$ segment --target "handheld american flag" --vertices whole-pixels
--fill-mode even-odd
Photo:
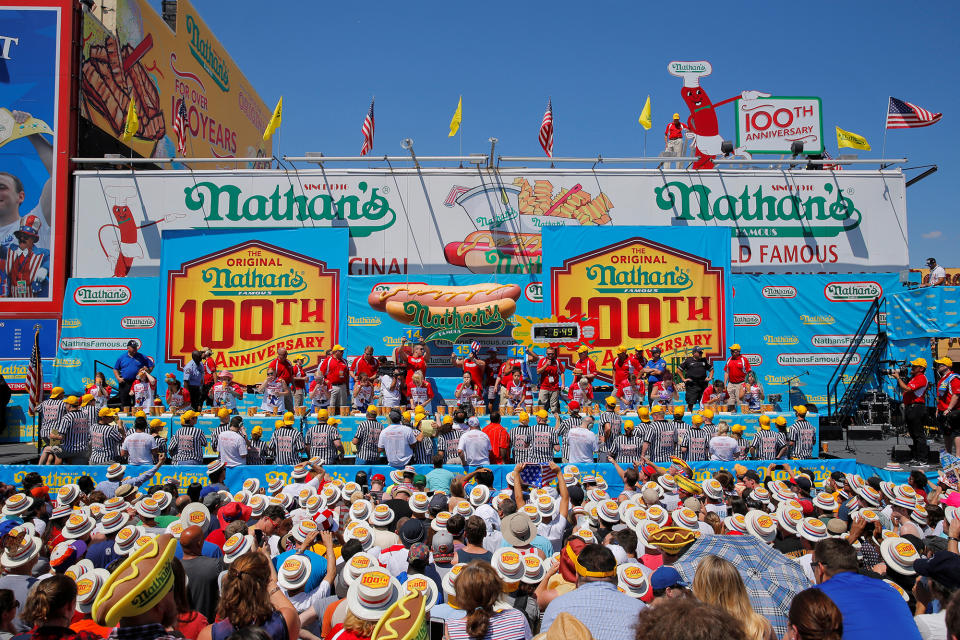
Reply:
[[[39,327],[36,327],[34,344],[29,363],[26,378],[26,384],[29,400],[29,412],[35,414],[39,405],[43,399],[43,378],[42,365],[39,346]]]
[[[553,138],[554,131],[553,126],[552,103],[552,99],[548,99],[548,105],[543,117],[539,132],[539,142],[548,157],[552,157],[553,149]]]
[[[173,125],[174,131],[177,137],[177,152],[182,156],[185,150],[186,142],[187,112],[185,106],[185,101],[181,98],[178,103],[177,110]]]
[[[553,479],[557,477],[557,473],[546,464],[529,464],[520,470],[520,479],[525,485],[541,488],[545,485],[550,483]]]
[[[890,97],[886,122],[886,129],[912,128],[929,126],[939,121],[942,117],[942,113],[932,113],[913,104]]]
[[[375,120],[374,117],[374,100],[372,100],[368,113],[365,118],[362,125],[362,132],[364,139],[360,154],[362,157],[372,150],[374,139]]]

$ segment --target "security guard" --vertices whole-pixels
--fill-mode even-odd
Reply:
[[[937,414],[944,440],[945,451],[956,455],[960,450],[960,376],[953,371],[953,361],[945,356],[935,361],[940,378],[937,387]]]
[[[913,466],[927,465],[929,451],[925,431],[926,416],[925,397],[929,382],[925,375],[927,361],[923,358],[916,358],[910,362],[911,368],[911,377],[909,382],[904,382],[900,377],[899,372],[894,372],[893,376],[902,392],[902,401],[905,413],[905,422],[910,436],[913,442],[911,447],[914,459],[907,463]]]

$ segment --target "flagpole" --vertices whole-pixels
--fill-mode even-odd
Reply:
[[[462,149],[462,111],[461,114],[461,122],[458,127],[459,149],[459,153],[460,159],[459,164],[459,168],[463,169],[462,156],[463,158]]]
[[[888,95],[888,104],[887,109],[885,113],[884,124],[884,132],[882,144],[881,159],[885,158],[885,147],[888,128],[887,127],[886,121],[889,114],[890,98]],[[881,164],[881,170],[884,168]]]

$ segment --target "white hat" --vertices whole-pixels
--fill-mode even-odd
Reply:
[[[224,461],[217,459],[207,464],[207,476],[213,475],[225,467]]]
[[[893,501],[896,496],[896,484],[892,482],[888,481],[880,481],[880,490],[882,495],[889,501]]]
[[[775,512],[774,517],[778,525],[784,529],[788,534],[797,534],[797,528],[803,520],[803,512],[790,506],[785,506],[781,505]]]
[[[752,535],[768,543],[772,543],[775,540],[777,532],[777,526],[773,518],[767,513],[757,510],[751,510],[746,516],[745,521],[747,532]]]
[[[297,504],[300,508],[306,507],[307,502],[310,498],[318,495],[318,492],[313,487],[307,486],[303,486],[297,494],[296,498]]]
[[[51,516],[51,520],[54,520],[65,517],[69,515],[73,512],[73,507],[68,504],[62,504],[56,503],[52,511]]]
[[[252,494],[256,494],[260,488],[260,484],[259,479],[252,477],[244,480],[242,485],[242,489]]]
[[[669,474],[665,474],[657,477],[657,482],[664,492],[670,494],[677,493],[678,489],[677,484],[673,476]]]
[[[804,517],[797,528],[797,534],[810,542],[815,543],[821,540],[826,539],[829,535],[827,528],[824,522],[819,519],[810,517]]]
[[[117,555],[126,556],[130,554],[136,547],[136,543],[139,538],[144,535],[144,529],[136,525],[128,525],[120,530],[115,539],[113,547],[114,551]]]
[[[180,519],[187,526],[199,526],[205,535],[211,521],[211,517],[209,509],[203,504],[194,502],[189,504],[182,510]]]
[[[57,503],[61,505],[70,505],[82,495],[82,492],[77,484],[70,483],[62,486],[57,492]]]
[[[445,573],[442,578],[442,582],[441,586],[447,599],[448,603],[449,603],[450,598],[456,598],[455,583],[457,577],[467,565],[467,563],[457,563],[452,566],[450,570]]]
[[[617,566],[618,588],[624,593],[634,598],[640,599],[647,596],[651,590],[651,585],[643,565],[638,563],[625,563]]]
[[[671,515],[675,525],[693,530],[699,530],[699,516],[693,511],[686,508],[680,508],[673,511]]]
[[[95,568],[82,574],[76,581],[77,590],[76,603],[75,607],[78,612],[86,614],[90,613],[97,595],[110,576],[110,572],[102,568]]]
[[[524,574],[520,581],[529,584],[539,584],[545,577],[547,570],[545,565],[538,555],[530,554],[523,555]]]
[[[374,541],[372,533],[369,528],[360,524],[360,525],[352,527],[349,532],[344,531],[344,540],[355,539],[359,541],[363,551],[368,551],[374,547]]]
[[[302,480],[306,478],[309,473],[309,470],[306,465],[302,464],[296,464],[293,468],[289,476],[294,480]]]
[[[341,495],[346,498],[348,498],[354,494],[361,491],[360,485],[358,483],[351,481],[344,484],[341,488]]]
[[[268,505],[267,499],[263,495],[255,494],[250,497],[247,504],[251,509],[251,517],[260,517],[266,509]]]
[[[391,508],[384,504],[379,504],[374,507],[371,515],[369,521],[373,526],[384,527],[390,524],[394,519],[394,514]]]
[[[277,584],[284,589],[288,590],[294,590],[303,587],[309,579],[312,568],[310,560],[305,556],[295,554],[287,557],[277,572]]]
[[[469,495],[469,501],[472,506],[478,507],[489,502],[490,496],[490,489],[486,485],[478,484],[471,489]]]
[[[510,584],[520,582],[525,573],[525,569],[521,553],[516,549],[512,547],[503,547],[496,550],[491,561],[492,566],[503,581]]]
[[[538,526],[543,521],[539,510],[536,504],[527,503],[520,510],[520,512],[525,513],[530,519],[534,526]]]
[[[365,522],[369,520],[374,508],[372,502],[366,499],[362,499],[354,502],[350,507],[348,515],[348,518],[352,520],[356,520]]]
[[[275,494],[279,492],[284,488],[285,484],[284,480],[281,476],[276,476],[272,479],[269,479],[268,489],[271,494]]]
[[[414,492],[407,501],[412,512],[419,514],[426,514],[429,508],[430,498],[425,492]]]
[[[79,539],[91,533],[96,525],[95,521],[87,515],[79,511],[69,517],[61,532],[62,536],[67,539]]]
[[[915,489],[907,485],[901,485],[896,487],[895,493],[893,497],[890,501],[892,505],[912,510],[916,507],[917,501]]]
[[[165,532],[177,539],[179,539],[184,529],[187,528],[184,522],[180,520],[175,520],[166,527]]]
[[[586,496],[589,501],[596,502],[601,502],[605,500],[610,500],[611,497],[606,490],[598,488],[594,488],[587,491]]]
[[[536,505],[539,511],[541,517],[541,521],[546,520],[551,521],[558,516],[560,506],[559,501],[555,500],[550,496],[546,494],[541,494],[536,500]]]
[[[746,521],[744,514],[734,514],[724,518],[724,525],[728,532],[734,532],[742,534],[747,534]]]
[[[647,519],[654,522],[659,526],[664,526],[668,520],[669,514],[664,508],[658,505],[651,505],[646,510],[646,515]]]
[[[702,481],[701,486],[704,492],[708,498],[718,500],[723,498],[724,492],[723,488],[719,481],[714,478],[709,478]]]
[[[318,525],[314,520],[306,519],[300,522],[291,532],[293,538],[299,543],[304,543],[309,535],[318,530]]]
[[[648,542],[649,536],[660,530],[661,526],[656,522],[649,520],[639,522],[635,530],[640,544],[645,547],[649,547]]]
[[[339,487],[332,483],[327,483],[324,487],[321,493],[325,501],[326,507],[331,507],[337,503],[341,498],[341,492]]]
[[[452,515],[449,511],[442,511],[434,517],[431,523],[431,528],[436,532],[440,532],[447,531],[447,523]]]
[[[895,536],[884,539],[881,543],[880,548],[881,556],[888,567],[901,574],[910,576],[916,574],[913,566],[916,560],[920,557],[914,545],[904,538]]]
[[[103,508],[105,513],[116,511],[125,511],[129,504],[121,497],[114,496],[114,497],[107,499],[103,504]]]
[[[118,463],[114,463],[109,465],[106,471],[106,479],[113,481],[119,480],[123,478],[125,474],[125,466]]]
[[[100,523],[100,527],[105,534],[111,534],[118,531],[128,524],[129,517],[125,512],[117,511],[113,511],[104,515]]]
[[[671,75],[682,78],[684,88],[694,88],[699,87],[699,77],[704,76],[711,75],[712,67],[710,63],[706,61],[696,61],[692,62],[678,61],[671,61],[668,65],[668,71]]]
[[[828,512],[832,512],[837,510],[838,506],[835,498],[831,493],[821,492],[816,494],[813,499],[812,502],[814,506]]]
[[[0,558],[0,563],[5,568],[11,569],[19,567],[29,563],[39,556],[42,544],[40,539],[32,535],[27,535],[15,549],[6,548]]]
[[[161,512],[169,507],[173,500],[171,494],[166,491],[158,490],[149,496],[158,503]]]
[[[864,485],[855,489],[858,496],[868,506],[879,507],[881,502],[879,491],[868,485]]]
[[[142,517],[148,519],[154,519],[161,515],[161,509],[157,501],[151,498],[144,498],[136,503],[135,508],[136,512]]]
[[[400,587],[398,581],[383,569],[377,568],[365,570],[349,587],[346,599],[349,611],[362,620],[375,621],[380,620],[386,611],[400,598]]]
[[[922,505],[918,505],[911,513],[911,519],[917,524],[922,526],[926,526],[928,516],[927,512],[926,507]]]
[[[415,574],[408,577],[407,581],[400,586],[404,593],[420,592],[425,594],[425,610],[428,611],[436,604],[438,596],[438,587],[432,579],[426,576],[419,574]]]
[[[596,536],[592,530],[588,528],[581,528],[577,529],[574,529],[571,535],[581,539],[589,544],[592,544],[597,542]]]
[[[906,590],[905,590],[899,585],[894,582],[894,581],[887,578],[883,578],[883,582],[894,588],[900,595],[905,602],[909,602],[910,597]]]
[[[103,504],[99,503],[91,503],[87,506],[89,513],[95,520],[100,521],[105,513],[106,513],[104,509]]]
[[[94,570],[94,566],[91,560],[87,559],[83,559],[69,567],[63,574],[75,581],[80,577],[86,573]]]
[[[21,515],[30,509],[34,503],[34,499],[26,494],[20,493],[16,493],[9,497],[5,502],[2,511],[2,516],[13,517]]]
[[[343,576],[347,586],[351,586],[356,579],[367,569],[378,567],[378,562],[373,556],[365,552],[361,551],[353,555],[350,560],[345,563],[343,570]]]
[[[769,490],[762,486],[755,486],[750,492],[750,496],[754,499],[764,504],[769,504],[771,497]]]
[[[229,565],[241,556],[254,550],[255,546],[255,542],[252,536],[236,533],[226,540],[223,547],[224,563]]]
[[[619,505],[615,500],[604,500],[597,508],[597,515],[602,521],[611,524],[615,524],[620,522]]]

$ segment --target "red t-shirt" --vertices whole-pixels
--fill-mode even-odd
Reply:
[[[301,390],[305,389],[305,378],[306,375],[304,369],[300,365],[294,364],[292,370],[292,378],[303,377],[304,380],[293,380],[292,384],[292,388]]]
[[[592,386],[587,386],[585,389],[580,387],[578,383],[572,383],[568,390],[568,400],[572,401],[576,401],[582,404],[587,400],[593,400],[594,395]]]
[[[508,384],[512,376],[513,370],[520,371],[522,367],[522,360],[518,359],[509,359],[500,366],[499,375],[502,384]]]
[[[211,357],[205,361],[203,369],[203,383],[207,385],[212,385],[215,381],[215,375],[217,368],[214,359]]]
[[[374,379],[377,373],[379,365],[375,358],[372,363],[367,361],[363,355],[356,357],[353,361],[352,366],[352,370],[356,376],[361,373],[366,373],[371,380]]]
[[[674,121],[670,121],[667,126],[665,130],[665,134],[668,139],[677,139],[682,137],[682,131],[687,127],[682,123],[677,123]]]
[[[331,385],[339,385],[346,384],[348,377],[348,365],[346,361],[330,355],[324,362],[322,366],[326,382]]]
[[[464,373],[469,373],[474,384],[479,387],[482,387],[483,379],[482,365],[481,362],[473,358],[463,360],[462,368]]]
[[[944,411],[949,408],[950,402],[953,396],[960,394],[960,376],[954,374],[950,374],[939,381],[937,392],[937,410]],[[960,410],[960,406],[954,408]]]
[[[177,629],[183,636],[189,640],[196,640],[203,629],[209,623],[204,615],[196,611],[192,611],[178,616],[177,623]]]
[[[612,365],[613,371],[614,385],[618,385],[625,384],[627,381],[632,368],[630,357],[625,358],[621,361],[619,357],[614,359]]]
[[[906,391],[902,394],[902,401],[904,405],[917,404],[923,405],[926,389],[928,385],[928,381],[925,375],[921,373],[913,377],[907,384],[910,390]]]
[[[413,376],[416,371],[422,371],[426,377],[426,369],[427,367],[426,358],[422,356],[416,356],[412,355],[407,358],[407,365],[406,384],[408,388],[413,386],[412,379]]]
[[[730,383],[737,384],[744,382],[746,377],[746,373],[750,371],[751,367],[749,361],[742,355],[735,358],[730,358],[727,362],[724,368],[728,375],[728,380]]]
[[[500,369],[501,362],[498,357],[494,356],[484,361],[485,365],[484,370],[484,386],[488,387],[494,385],[496,380],[496,377]]]
[[[292,385],[293,373],[293,365],[289,361],[285,363],[281,362],[279,358],[276,358],[268,367],[276,369],[277,379],[284,380],[288,385]]]
[[[505,464],[500,453],[502,449],[510,450],[510,438],[506,429],[499,423],[491,423],[481,430],[490,438],[491,444],[490,460],[491,464]]]
[[[562,363],[558,361],[551,364],[546,357],[541,357],[538,363],[537,368],[540,373],[540,383],[539,387],[541,390],[554,391],[559,389],[560,376],[562,375],[565,369]]]
[[[596,375],[598,371],[596,363],[589,357],[578,361],[574,364],[573,368],[580,370],[583,375]]]

